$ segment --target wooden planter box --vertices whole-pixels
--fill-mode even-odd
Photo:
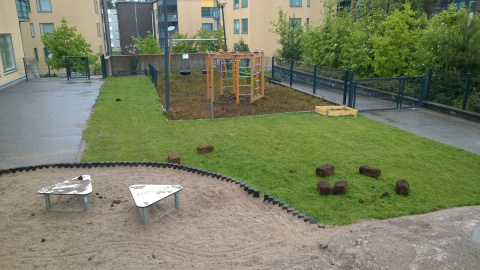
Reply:
[[[340,105],[342,106],[315,106],[315,111],[320,114],[328,116],[334,116],[353,115],[357,115],[358,111],[358,110],[349,107],[344,105]]]

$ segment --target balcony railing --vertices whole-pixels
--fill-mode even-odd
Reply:
[[[168,22],[178,22],[178,17],[177,13],[173,13],[175,14],[167,14],[167,18]],[[159,22],[163,22],[164,20],[164,15],[159,15],[158,18]]]

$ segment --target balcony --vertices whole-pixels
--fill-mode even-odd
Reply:
[[[17,11],[17,15],[19,19],[19,21],[23,22],[27,22],[30,21],[29,17],[30,7],[29,0],[15,0],[16,4]]]
[[[167,13],[167,18],[168,22],[178,22],[178,17],[177,13],[169,13],[168,15]],[[158,21],[160,22],[164,22],[164,15],[159,15],[158,17]]]

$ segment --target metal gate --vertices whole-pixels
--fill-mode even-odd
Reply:
[[[363,79],[358,79],[351,82],[349,94],[348,106],[356,109],[360,111],[389,110],[421,107],[423,104],[426,82],[425,76],[420,76],[416,77],[381,78]]]
[[[90,72],[89,68],[88,57],[65,57],[65,62],[67,78],[69,80],[75,78],[85,78],[90,79]]]

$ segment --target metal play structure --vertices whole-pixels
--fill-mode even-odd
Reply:
[[[251,104],[258,99],[264,97],[264,50],[259,51],[258,50],[251,52],[224,52],[220,49],[218,53],[210,52],[206,52],[207,88],[207,99],[211,96],[211,100],[215,100],[214,96],[215,90],[215,83],[214,68],[218,66],[220,67],[219,79],[219,92],[223,95],[226,88],[231,88],[236,97],[236,103],[240,104],[240,96],[249,96]],[[249,94],[239,92],[241,88],[248,88],[250,89]],[[249,84],[240,84],[242,78],[249,78]],[[214,65],[214,60],[220,64],[218,65]],[[232,81],[231,85],[227,85],[230,81]],[[210,94],[210,86],[212,90]]]

